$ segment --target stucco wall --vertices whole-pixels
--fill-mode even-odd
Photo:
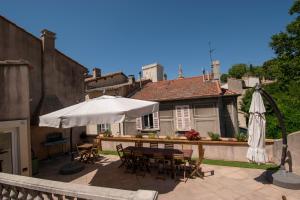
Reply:
[[[16,61],[6,62],[0,61],[0,132],[4,130],[9,131],[15,130],[19,141],[18,147],[12,147],[17,149],[19,170],[18,170],[21,175],[31,175],[30,133],[29,127],[30,119],[29,96],[29,68],[27,64],[22,61]]]
[[[0,16],[0,61],[4,60],[23,59],[28,61],[32,67],[32,69],[29,74],[29,85],[31,122],[33,131],[31,133],[34,146],[33,147],[38,155],[43,155],[40,159],[45,157],[45,149],[40,145],[44,140],[48,133],[43,130],[38,130],[37,124],[39,115],[45,114],[56,110],[79,102],[84,100],[85,85],[84,82],[84,73],[88,72],[85,67],[55,49],[55,33],[43,29],[41,39],[34,36],[15,24]],[[7,102],[11,100],[6,100],[3,108],[6,114],[12,115],[21,111],[18,107],[9,107]],[[20,80],[16,82],[15,81],[17,90],[23,90],[22,81]],[[75,134],[79,134],[83,129],[75,129]],[[21,101],[23,95],[21,95],[18,101]],[[41,154],[37,153],[39,151],[43,152]]]
[[[30,78],[30,100],[31,98],[30,105],[30,111],[32,115],[37,106],[39,102],[41,95],[41,74],[42,56],[41,58],[42,50],[41,43],[39,39],[30,34],[26,32],[22,29],[16,26],[4,18],[0,16],[0,61],[7,60],[16,60],[23,59],[29,62],[32,67],[29,74]]]
[[[29,102],[29,80],[28,65],[17,65],[1,64],[5,62],[0,62],[0,89],[1,93],[0,98],[0,121],[20,119],[28,119],[30,115]]]
[[[287,139],[288,143],[288,148],[287,161],[286,168],[290,170],[290,166],[292,166],[292,170],[299,174],[300,174],[300,131],[294,133],[292,133],[288,135]],[[280,162],[282,151],[282,139],[278,139],[280,140],[275,140],[273,149],[274,153],[274,162],[278,164],[280,164]],[[291,165],[289,164],[290,162],[291,164]]]

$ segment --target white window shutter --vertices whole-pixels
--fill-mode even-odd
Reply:
[[[176,120],[177,130],[183,131],[186,130],[190,130],[190,112],[188,104],[183,106],[177,106],[175,107],[176,113]]]
[[[159,129],[159,113],[158,112],[154,112],[153,115],[153,128],[155,129]]]
[[[183,128],[183,122],[182,111],[181,106],[177,106],[175,107],[176,115],[176,122],[177,130],[182,130]]]
[[[136,129],[138,130],[142,130],[142,118],[140,117],[138,118],[136,118]]]
[[[190,113],[189,106],[183,106],[183,116],[184,126],[184,130],[190,130]]]

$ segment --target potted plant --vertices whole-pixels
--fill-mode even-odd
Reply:
[[[200,136],[199,132],[198,132],[193,129],[189,130],[191,131],[186,131],[185,133],[185,137],[189,140],[200,140]]]
[[[103,137],[112,137],[112,134],[110,130],[106,130],[103,134]]]
[[[208,132],[208,134],[210,137],[212,141],[220,141],[221,139],[220,140],[220,135],[217,133],[212,132]]]

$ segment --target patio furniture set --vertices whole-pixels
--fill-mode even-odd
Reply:
[[[153,170],[157,170],[157,174],[156,178],[165,179],[165,175],[171,175],[171,179],[172,178],[176,180],[178,175],[183,174],[183,179],[179,179],[185,182],[196,175],[202,178],[204,177],[204,173],[201,168],[201,164],[203,159],[204,154],[204,150],[201,145],[201,147],[199,150],[199,157],[197,160],[193,160],[192,157],[193,150],[191,148],[187,148],[183,145],[182,150],[174,149],[174,144],[168,143],[164,144],[164,148],[158,148],[158,142],[151,142],[149,147],[144,147],[142,142],[136,142],[134,146],[130,146],[123,148],[122,144],[117,145],[116,148],[119,156],[122,163],[119,167],[125,167],[127,172],[135,173],[139,175],[141,171],[143,176],[147,173],[151,173]],[[213,175],[213,171],[211,171],[211,175]]]
[[[92,143],[88,143],[80,144],[76,144],[76,151],[80,162],[90,163],[94,163],[99,156],[98,151],[98,147],[96,142]]]

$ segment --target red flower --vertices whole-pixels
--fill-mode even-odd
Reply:
[[[199,132],[198,132],[193,129],[189,130],[191,131],[187,131],[185,132],[185,136],[186,136],[188,140],[199,140],[200,139],[200,135]]]

